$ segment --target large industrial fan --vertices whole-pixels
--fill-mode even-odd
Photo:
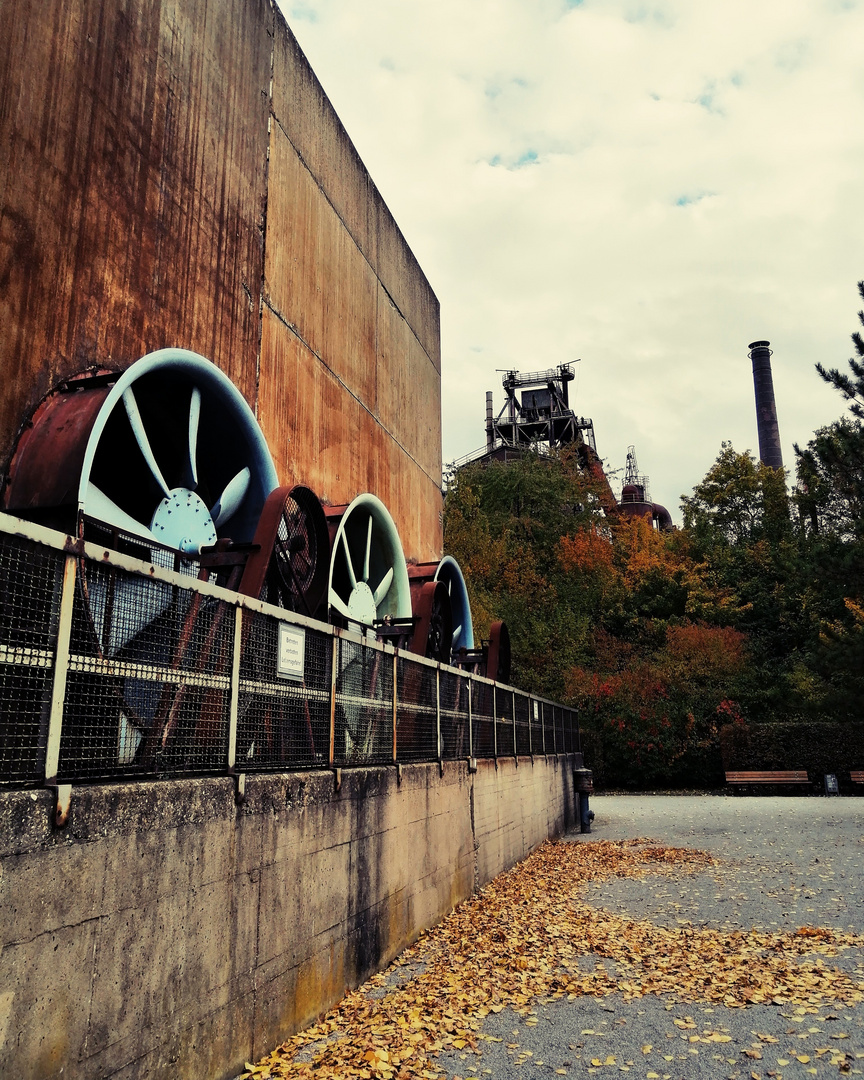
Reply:
[[[276,475],[264,437],[248,405],[229,379],[209,361],[186,350],[166,349],[141,358],[121,375],[106,372],[69,380],[43,401],[15,448],[5,502],[9,510],[154,562],[196,573],[211,559],[238,577]],[[224,669],[227,632],[224,606],[209,598],[195,597],[156,580],[142,580],[82,559],[78,581],[79,613],[73,624],[73,649],[83,656],[128,663],[126,676],[69,675],[69,716],[64,745],[67,767],[87,771],[91,754],[110,764],[112,742],[116,764],[138,760],[153,769],[182,728],[196,728],[202,755],[219,741],[205,732],[218,730],[224,710],[220,695],[202,684]],[[203,686],[190,689],[183,678],[155,681],[145,671],[193,671]],[[227,550],[232,540],[248,550],[232,557]]]
[[[266,500],[255,535],[253,549],[247,560],[239,586],[240,593],[258,597],[276,605],[311,617],[315,615],[325,596],[328,581],[330,548],[327,522],[323,508],[315,493],[308,488],[298,486],[274,488]]]
[[[366,493],[358,496],[347,506],[325,508],[331,537],[331,550],[327,601],[331,621],[370,628],[411,625],[412,615],[410,588],[402,544],[392,518],[383,503],[373,495]]]
[[[412,604],[415,622],[413,633],[408,647],[411,651],[443,663],[450,663],[453,634],[453,622],[452,609],[447,589],[443,582],[433,580],[425,583],[411,581]]]
[[[432,651],[411,647],[416,651],[423,651],[443,662],[450,663],[452,655],[462,649],[472,650],[474,646],[473,626],[469,599],[464,577],[457,561],[451,556],[445,556],[441,561],[408,566],[415,615],[424,618],[431,603],[435,610],[429,617],[430,623],[440,637],[440,624],[445,618],[450,624],[450,636],[437,643]],[[448,597],[449,617],[442,612],[443,604],[438,590],[438,602],[434,601],[435,592],[428,587],[439,583]]]
[[[43,403],[20,441],[12,462],[5,506],[12,511],[57,525],[72,512],[107,526],[117,534],[172,548],[193,556],[228,533],[234,541],[251,541],[266,497],[277,482],[274,466],[259,426],[241,394],[217,367],[194,352],[165,348],[142,358],[118,377],[107,373],[67,381]]]

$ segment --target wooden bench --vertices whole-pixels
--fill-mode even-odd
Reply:
[[[764,771],[727,771],[725,775],[727,784],[806,784],[810,782],[806,770],[768,770]]]
[[[853,783],[864,784],[864,770],[850,770],[850,778]]]

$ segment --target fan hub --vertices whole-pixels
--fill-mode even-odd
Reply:
[[[368,626],[372,626],[377,616],[377,607],[373,593],[369,585],[359,580],[352,590],[348,602],[349,617]]]
[[[188,554],[198,554],[203,546],[215,545],[217,538],[216,528],[207,506],[196,493],[185,487],[178,487],[171,490],[156,508],[151,521],[150,529],[160,543],[180,550]]]

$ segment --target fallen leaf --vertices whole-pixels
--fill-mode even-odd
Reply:
[[[589,844],[548,842],[458,906],[398,959],[391,969],[346,996],[323,1020],[292,1037],[256,1066],[247,1064],[249,1078],[289,1077],[295,1080],[382,1080],[397,1074],[439,1078],[435,1058],[447,1049],[473,1051],[482,1033],[477,1030],[485,1017],[511,1006],[532,1029],[540,1020],[530,1012],[536,1002],[593,995],[598,1001],[617,990],[628,1000],[648,995],[740,1008],[756,1002],[777,1002],[801,1016],[830,1004],[854,1005],[864,1000],[864,983],[812,955],[862,944],[861,936],[811,926],[794,931],[731,931],[687,924],[669,927],[617,915],[583,901],[585,886],[616,876],[642,878],[647,874],[681,877],[713,865],[708,853],[663,846],[643,837],[625,841],[594,841]],[[693,1016],[673,1017],[674,1028],[706,1044],[731,1042],[729,1034],[706,1031],[699,1037]],[[593,955],[595,965],[586,971],[575,960]],[[584,1036],[609,1039],[611,1034],[584,1028]],[[369,1051],[386,1049],[388,1056],[363,1057]],[[775,1036],[758,1035],[760,1042],[777,1043]],[[491,1074],[471,1068],[470,1076]],[[591,1068],[606,1064],[598,1057]]]

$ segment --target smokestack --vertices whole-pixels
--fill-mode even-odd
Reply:
[[[764,464],[773,468],[783,468],[783,464],[774,393],[771,363],[772,351],[769,347],[770,341],[755,341],[748,346],[752,363],[755,395],[760,460]]]
[[[486,425],[487,447],[487,452],[491,452],[494,448],[493,406],[493,392],[487,390],[486,395]]]

